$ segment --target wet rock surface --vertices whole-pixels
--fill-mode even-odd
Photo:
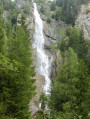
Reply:
[[[51,46],[57,46],[58,41],[60,37],[61,28],[65,27],[63,25],[63,23],[59,23],[58,25],[58,23],[55,19],[51,19],[51,23],[49,25],[46,20],[46,16],[45,15],[41,15],[41,19],[43,20],[43,33],[45,41],[44,47],[45,51],[49,58],[50,59],[52,60],[51,69],[51,74],[50,76],[51,80],[56,78],[57,74],[57,63],[56,59],[57,55],[56,56],[57,52],[57,49],[52,49]],[[41,94],[42,90],[43,92],[43,88],[45,81],[45,77],[41,76],[43,75],[37,74],[36,75],[34,78],[36,79],[36,93],[37,93],[35,97],[32,100],[33,103],[37,106],[39,106],[39,98]],[[33,37],[35,29],[35,22],[34,18],[35,20],[33,13],[33,4],[32,6],[32,10],[31,8],[32,13],[29,19],[27,19],[28,26],[28,30],[31,31],[30,33],[32,37],[30,38],[32,38],[31,42],[33,42]],[[37,55],[35,50],[33,48],[33,65],[36,66],[37,64]],[[40,6],[38,6],[38,11],[40,11]],[[32,30],[33,28],[33,32]]]
[[[36,74],[35,77],[32,78],[36,79],[35,85],[36,87],[36,94],[32,100],[31,102],[34,103],[38,108],[39,106],[39,102],[40,104],[39,99],[42,92],[43,87],[45,82],[45,77],[39,74]]]

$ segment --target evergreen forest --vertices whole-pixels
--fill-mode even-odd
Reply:
[[[76,28],[75,25],[77,17],[80,11],[80,7],[85,4],[88,4],[89,0],[58,0],[52,1],[48,0],[35,0],[38,6],[39,11],[41,16],[45,16],[44,22],[45,20],[48,25],[51,25],[51,20],[55,20],[56,23],[61,23],[61,20],[65,26],[63,35],[59,34],[61,36],[57,42],[57,46],[53,45],[49,47],[56,53],[58,49],[62,59],[61,64],[56,67],[56,77],[51,77],[51,84],[50,97],[46,96],[43,91],[38,102],[42,102],[41,108],[39,110],[36,114],[34,118],[31,117],[32,113],[30,109],[29,105],[31,101],[36,94],[36,88],[35,84],[36,80],[34,77],[36,74],[35,66],[33,64],[33,60],[34,62],[33,56],[32,39],[33,31],[29,32],[27,28],[28,27],[26,23],[27,17],[31,15],[33,10],[31,9],[32,5],[32,0],[0,0],[0,119],[90,119],[90,38],[86,40],[84,33],[83,28]],[[17,7],[20,1],[24,1],[21,8]],[[50,11],[46,10],[46,4],[48,4]],[[86,11],[86,14],[90,14],[90,9]],[[49,110],[45,110],[47,105]],[[58,58],[54,61],[61,60]]]

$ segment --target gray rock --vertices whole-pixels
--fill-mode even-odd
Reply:
[[[36,87],[36,94],[32,100],[31,102],[33,102],[38,108],[39,106],[39,102],[40,104],[39,99],[41,94],[43,90],[43,88],[45,81],[45,77],[39,74],[35,74],[37,75],[33,78],[36,79],[35,85]]]
[[[86,11],[89,10],[90,10],[90,2],[87,4],[85,4],[81,6],[81,9],[76,21],[75,25],[77,28],[81,28],[82,30],[82,27],[84,32],[84,36],[86,39],[90,39],[90,13],[86,14]]]

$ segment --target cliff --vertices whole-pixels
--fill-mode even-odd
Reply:
[[[86,39],[88,39],[89,41],[90,37],[90,2],[89,2],[86,4],[82,5],[79,13],[77,17],[76,24],[75,26],[78,28],[79,28],[83,29],[84,33],[85,40]]]

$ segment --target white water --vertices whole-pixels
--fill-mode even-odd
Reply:
[[[34,9],[35,23],[35,31],[33,45],[33,49],[34,47],[37,53],[37,61],[36,72],[37,72],[45,77],[45,84],[43,90],[45,94],[45,95],[49,96],[50,94],[51,87],[50,84],[51,86],[51,81],[49,77],[50,76],[50,72],[51,68],[50,70],[51,66],[51,59],[49,59],[49,58],[46,54],[44,48],[44,43],[43,28],[43,23],[41,17],[40,19],[40,15],[37,9],[36,3],[32,3],[34,4]]]

